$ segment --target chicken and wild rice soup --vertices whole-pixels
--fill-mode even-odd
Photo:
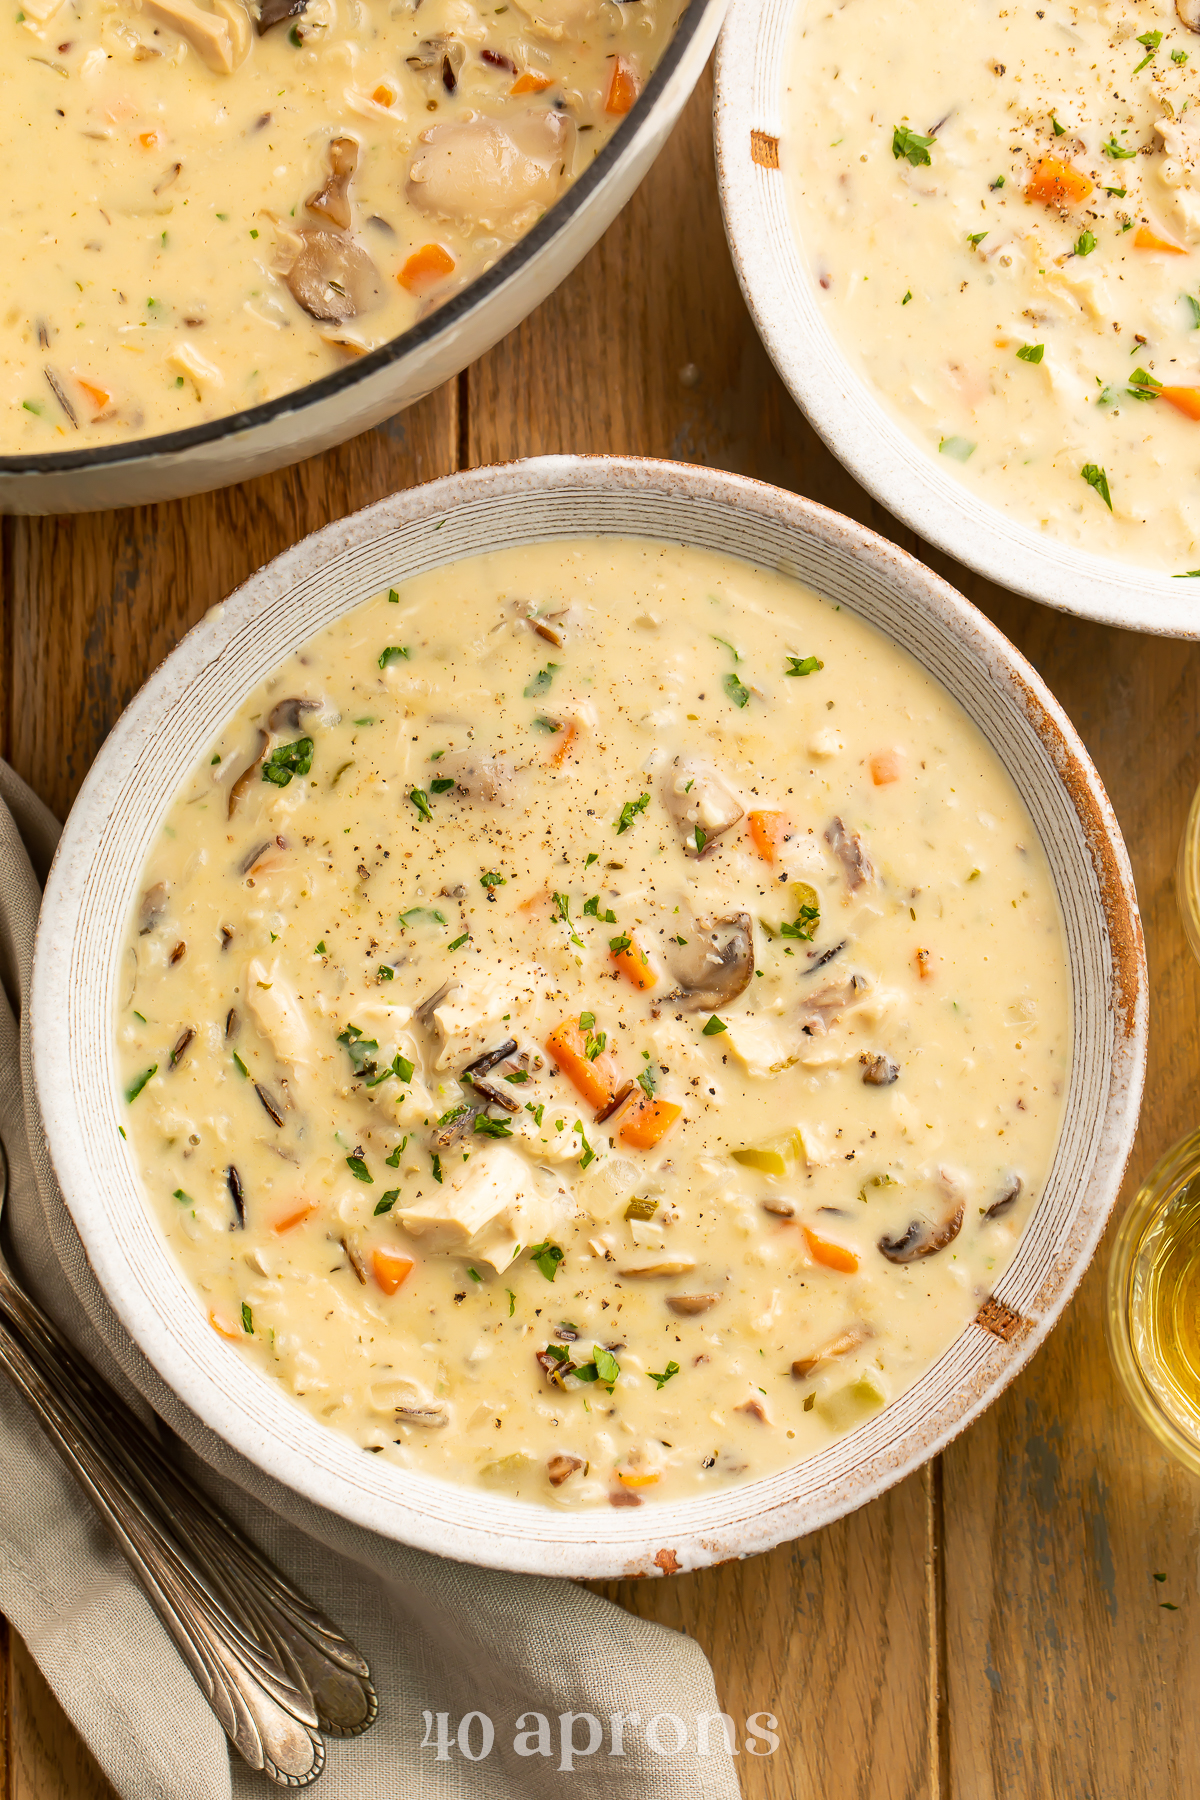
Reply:
[[[780,576],[710,553],[613,540],[545,544],[449,565],[376,595],[318,634],[251,693],[183,781],[147,858],[127,936],[116,1016],[123,1126],[148,1202],[212,1329],[322,1421],[397,1465],[563,1507],[678,1500],[773,1471],[821,1450],[907,1389],[981,1310],[1037,1204],[1053,1157],[1069,1071],[1069,985],[1059,913],[1046,859],[1012,782],[976,727],[931,677],[868,625]]]
[[[320,0],[15,0],[0,26],[5,107],[0,148],[7,197],[5,251],[0,263],[0,453],[49,452],[178,430],[270,400],[330,373],[401,333],[498,259],[590,164],[632,106],[671,37],[684,0]]]

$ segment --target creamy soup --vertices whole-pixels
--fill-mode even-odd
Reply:
[[[976,728],[933,679],[871,628],[786,579],[726,558],[630,541],[528,547],[450,566],[378,595],[318,635],[249,696],[183,783],[145,864],[115,1021],[129,1146],[150,1206],[214,1330],[327,1424],[398,1464],[564,1506],[682,1498],[775,1469],[822,1449],[905,1390],[974,1318],[1039,1200],[1056,1141],[1068,1072],[1069,994],[1059,913],[1044,856],[1013,785]]]
[[[297,0],[94,0],[20,0],[0,23],[0,164],[8,197],[0,275],[1,453],[48,452],[181,429],[255,405],[328,374],[405,330],[495,261],[590,164],[634,102],[669,38],[685,0],[516,0],[498,7],[461,0]]]
[[[783,160],[799,232],[830,326],[860,372],[915,442],[951,474],[1026,525],[1081,549],[1182,576],[1200,571],[1200,9],[1182,0],[1197,29],[1185,27],[1171,0],[959,0],[898,0],[882,10],[865,0],[800,0],[790,53]]]

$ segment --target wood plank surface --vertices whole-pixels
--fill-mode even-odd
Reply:
[[[1170,883],[1175,848],[1199,769],[1200,650],[1083,624],[1007,594],[918,544],[842,472],[790,403],[753,331],[725,251],[713,176],[706,82],[640,193],[583,265],[532,318],[449,388],[381,430],[290,472],[194,502],[92,518],[3,522],[0,742],[18,769],[61,813],[122,704],[189,623],[260,563],[307,531],[388,491],[461,465],[557,451],[642,453],[712,464],[777,482],[863,520],[929,561],[989,613],[1045,675],[1088,742],[1126,830],[1142,898],[1153,983],[1154,1026],[1146,1108],[1130,1177],[1139,1176],[1193,1119],[1192,1074],[1200,1065],[1200,976],[1185,950]],[[723,1706],[736,1718],[773,1711],[784,1742],[774,1757],[739,1757],[745,1800],[1175,1800],[1200,1793],[1194,1704],[1200,1653],[1188,1626],[1200,1540],[1200,1489],[1160,1454],[1121,1402],[1103,1344],[1099,1263],[1049,1343],[1007,1395],[938,1462],[830,1530],[754,1560],[671,1580],[604,1587],[630,1609],[692,1633],[712,1657]],[[0,1656],[0,1722],[0,1794],[7,1800],[101,1800],[107,1792],[12,1637]]]

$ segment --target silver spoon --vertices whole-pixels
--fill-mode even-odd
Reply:
[[[186,1661],[229,1740],[248,1763],[281,1785],[299,1787],[315,1781],[326,1760],[322,1733],[355,1736],[372,1725],[379,1709],[366,1662],[333,1623],[300,1592],[207,1497],[188,1486],[153,1434],[17,1284],[0,1248],[0,1364],[24,1397],[97,1511]],[[0,1220],[8,1187],[7,1161],[0,1143]]]

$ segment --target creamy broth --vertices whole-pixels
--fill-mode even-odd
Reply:
[[[914,441],[949,473],[1021,522],[1084,550],[1182,576],[1200,565],[1200,181],[1200,36],[1182,25],[1172,0],[961,0],[899,0],[882,11],[865,0],[801,0],[789,56],[783,160],[798,231],[829,323],[856,367]]]
[[[328,374],[402,332],[493,263],[590,164],[632,105],[668,41],[685,0],[517,0],[498,8],[461,0],[254,0],[253,13],[239,0],[23,0],[0,24],[1,164],[9,198],[0,276],[0,382],[5,420],[0,451],[42,453],[181,429],[261,403]]]
[[[115,1021],[129,1146],[152,1210],[213,1328],[320,1419],[397,1464],[563,1506],[676,1499],[763,1474],[816,1452],[901,1394],[971,1321],[1010,1259],[1048,1174],[1069,1074],[1069,987],[1057,901],[1041,848],[1012,783],[977,729],[933,679],[870,627],[788,580],[725,557],[634,542],[600,541],[526,547],[442,568],[348,611],[253,692],[184,781],[143,869]]]

